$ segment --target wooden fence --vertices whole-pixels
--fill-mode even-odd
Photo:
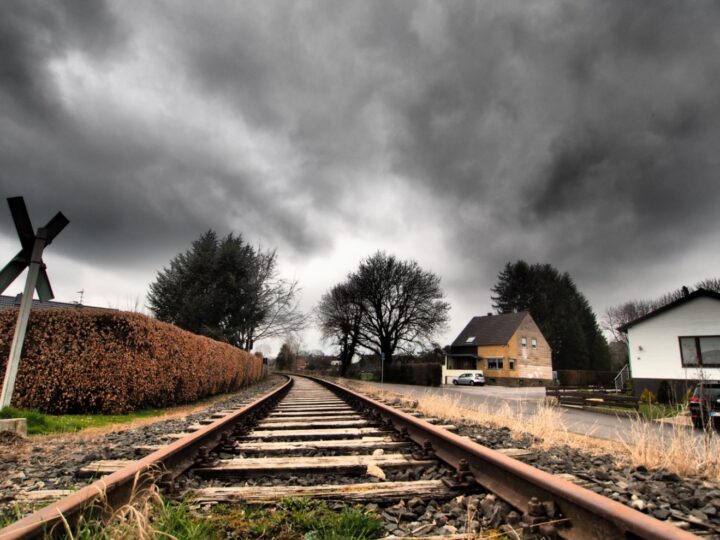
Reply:
[[[632,410],[639,411],[639,401],[636,397],[619,394],[615,391],[604,388],[585,388],[574,386],[552,386],[546,388],[546,396],[556,398],[559,404],[581,407],[599,407]]]

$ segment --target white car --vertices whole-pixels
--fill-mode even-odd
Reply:
[[[453,384],[458,385],[463,384],[472,386],[476,385],[483,386],[485,383],[485,379],[482,372],[480,371],[478,372],[470,372],[462,374],[453,380]]]

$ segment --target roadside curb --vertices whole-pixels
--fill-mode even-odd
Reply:
[[[639,413],[632,411],[610,411],[602,409],[595,407],[591,407],[579,406],[563,404],[556,404],[555,406],[573,410],[584,410],[590,412],[598,413],[618,417],[623,417],[630,418],[639,417]]]

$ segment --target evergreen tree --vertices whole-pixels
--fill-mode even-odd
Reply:
[[[498,281],[492,289],[493,307],[500,313],[525,310],[529,311],[553,350],[553,369],[583,369],[606,370],[610,364],[610,356],[607,343],[599,328],[594,314],[586,298],[580,293],[571,277],[566,273],[562,274],[549,264],[529,264],[521,259],[515,263],[507,263],[498,276]]]
[[[297,357],[297,351],[291,342],[285,341],[282,345],[275,362],[276,369],[282,371],[292,370],[294,367],[295,361]]]
[[[275,277],[276,257],[275,251],[263,252],[245,243],[241,235],[230,234],[222,239],[210,229],[191,244],[191,248],[172,259],[169,266],[160,271],[148,294],[148,305],[159,320],[172,323],[191,332],[208,336],[250,350],[257,339],[283,335],[304,328],[305,317],[297,308],[297,284],[279,279]]]

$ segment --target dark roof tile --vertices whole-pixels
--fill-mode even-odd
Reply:
[[[452,347],[473,346],[506,345],[525,317],[530,314],[526,311],[516,313],[512,313],[474,317],[470,321],[452,344]]]

